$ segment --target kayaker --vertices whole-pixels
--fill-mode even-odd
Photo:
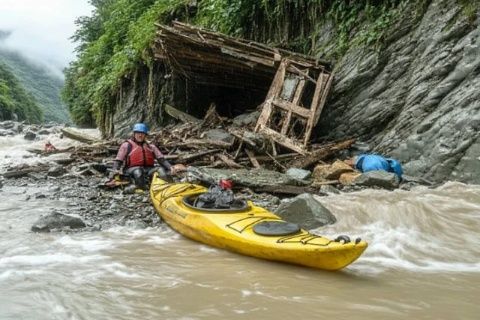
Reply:
[[[403,170],[399,161],[391,158],[386,158],[382,156],[375,154],[363,154],[347,160],[344,162],[363,173],[371,171],[381,170],[389,172],[394,173],[401,179],[403,174]]]
[[[124,165],[124,173],[132,179],[136,187],[142,189],[147,189],[147,178],[157,171],[161,177],[165,177],[169,175],[174,175],[186,168],[182,164],[175,165],[171,165],[165,158],[159,149],[153,144],[148,143],[146,140],[148,133],[148,128],[146,124],[142,123],[136,123],[133,127],[133,133],[132,137],[122,143],[119,149],[113,165],[113,170],[111,174],[111,178],[120,173],[122,165]],[[160,165],[160,167],[155,167],[155,159]]]
[[[48,141],[45,143],[44,150],[47,154],[48,153],[53,152],[57,150],[55,146],[49,141]]]

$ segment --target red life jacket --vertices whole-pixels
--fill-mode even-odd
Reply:
[[[129,145],[128,152],[126,160],[126,168],[138,166],[147,167],[154,167],[155,155],[153,149],[150,144],[146,143],[140,144],[136,143],[133,139],[128,139],[127,142]]]

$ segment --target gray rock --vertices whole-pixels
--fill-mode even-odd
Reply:
[[[222,129],[213,129],[205,132],[204,135],[205,138],[216,141],[222,141],[228,143],[232,143],[234,139],[234,136]]]
[[[364,173],[362,173],[359,177],[354,180],[354,184],[362,186],[371,187],[379,187],[387,189],[393,189],[398,188],[399,184],[400,184],[400,180],[396,174],[380,170],[375,171],[371,171]]]
[[[415,177],[407,175],[402,175],[402,179],[401,183],[410,183],[428,186],[432,186],[433,184],[433,182],[427,180],[427,179],[419,177]]]
[[[87,225],[79,218],[67,215],[62,214],[57,212],[54,212],[49,215],[42,217],[34,223],[34,225],[30,228],[34,232],[49,232],[54,229],[66,229],[64,228],[74,229],[83,228]]]
[[[275,213],[286,221],[298,224],[303,228],[309,230],[317,228],[328,224],[332,224],[336,222],[336,217],[311,194],[305,193],[294,198],[285,200],[280,204]]]
[[[18,123],[16,122],[13,128],[11,129],[16,133],[22,133],[23,131],[24,125],[20,123]]]
[[[321,186],[320,186],[319,190],[324,193],[331,194],[340,194],[341,192],[336,188],[331,185],[323,185]]]
[[[242,114],[238,116],[233,119],[233,125],[237,127],[246,127],[253,126],[257,121],[260,114],[260,111],[254,111],[254,112]]]
[[[146,223],[141,220],[129,220],[125,222],[125,226],[134,229],[144,229],[147,227]]]
[[[28,176],[34,179],[35,180],[41,180],[46,178],[47,177],[47,173],[43,172],[30,172],[32,173],[28,173]]]
[[[35,133],[31,131],[27,131],[24,136],[24,139],[32,141],[36,139],[36,135]]]
[[[354,156],[355,155],[356,155],[364,153],[368,153],[372,150],[371,149],[370,145],[364,142],[363,142],[358,141],[353,144],[352,144],[351,148],[350,148]]]
[[[49,169],[47,173],[48,176],[57,177],[58,177],[66,173],[66,171],[64,167],[60,166],[54,166],[50,168]]]
[[[47,135],[51,134],[51,131],[47,129],[42,129],[38,131],[37,134],[40,135]]]
[[[298,180],[306,180],[311,177],[311,172],[307,170],[296,168],[291,168],[286,171],[286,175],[287,175],[292,178]]]
[[[0,136],[9,136],[14,135],[14,131],[13,133],[11,130],[8,130],[0,129]]]
[[[15,122],[8,120],[9,121],[5,121],[0,123],[0,127],[4,129],[10,129],[14,127],[15,126]]]
[[[57,192],[61,190],[61,187],[59,186],[53,186],[48,189],[50,193],[51,192]]]

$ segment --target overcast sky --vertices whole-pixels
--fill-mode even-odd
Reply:
[[[90,15],[92,8],[87,0],[0,0],[0,30],[12,32],[6,39],[0,40],[0,45],[13,49],[21,50],[26,55],[31,58],[44,63],[57,70],[63,69],[76,56],[73,52],[75,45],[69,39],[73,34],[75,30],[74,20],[79,16]]]

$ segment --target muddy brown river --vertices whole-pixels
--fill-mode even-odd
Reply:
[[[37,184],[18,187],[4,186],[0,192],[0,319],[273,319],[442,319],[479,319],[480,307],[480,187],[450,182],[436,189],[419,187],[409,192],[399,190],[394,192],[369,190],[320,198],[338,219],[336,224],[315,230],[319,234],[333,237],[341,233],[366,239],[371,245],[359,260],[340,272],[329,272],[251,258],[206,246],[186,239],[162,224],[154,228],[116,227],[96,232],[34,234],[29,231],[32,224],[41,215],[58,208],[68,208],[68,200],[26,199],[26,196],[42,190]],[[22,152],[12,152],[28,146],[27,142],[0,137],[0,161],[24,161]]]

